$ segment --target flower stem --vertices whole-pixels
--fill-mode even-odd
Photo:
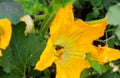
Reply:
[[[45,35],[47,30],[48,30],[49,27],[51,22],[54,15],[55,14],[48,14],[43,22],[43,23],[40,30],[40,34],[44,39],[44,35]]]

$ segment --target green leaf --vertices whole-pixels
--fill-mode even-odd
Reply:
[[[72,3],[76,0],[59,0],[59,3],[63,5],[64,6],[68,4],[68,3]]]
[[[50,78],[50,73],[49,69],[46,69],[45,71],[44,69],[44,73],[47,78]]]
[[[47,6],[47,2],[44,0],[39,0],[40,4],[41,3],[45,6]]]
[[[112,38],[108,40],[107,43],[109,47],[114,48],[115,42],[115,38]]]
[[[92,68],[95,70],[100,74],[102,74],[102,70],[101,66],[97,60],[93,60],[89,62]]]
[[[43,11],[47,13],[47,12],[48,8],[47,10],[48,5],[47,7],[44,1],[32,0],[28,0],[20,1],[22,0],[17,0],[17,1],[22,3],[23,5],[22,6],[25,13],[31,15],[37,14],[39,11]]]
[[[120,12],[120,3],[118,3],[118,4],[110,7],[106,15],[107,17],[107,21],[108,19],[109,24],[114,25],[120,25],[120,14],[119,16]]]
[[[100,74],[102,74],[102,67],[97,60],[92,60],[92,55],[89,53],[87,53],[86,56],[86,60],[89,62],[90,66]]]
[[[112,4],[109,0],[101,0],[103,1],[103,6],[106,8],[104,9],[108,9]]]
[[[49,27],[54,16],[54,14],[52,15],[52,14],[45,17],[41,27],[40,32],[41,35],[44,39],[45,34]]]
[[[0,78],[20,78],[22,77],[13,73],[9,73],[11,74],[5,73],[3,70],[2,72],[2,68],[0,68]]]
[[[49,13],[52,13],[50,12],[55,13],[56,13],[59,8],[64,7],[69,3],[74,3],[76,1],[74,0],[51,0],[51,1],[50,5],[48,9],[49,9]]]
[[[10,2],[15,0],[0,0],[0,3],[3,2],[9,1]]]
[[[88,21],[89,21],[96,18],[96,14],[93,12],[89,12],[87,15],[85,20]]]
[[[109,65],[100,65],[101,67],[102,73],[103,73],[107,72],[110,68]]]
[[[101,5],[102,4],[102,0],[90,0],[90,1],[92,5],[92,6],[96,7]]]
[[[116,72],[109,71],[105,73],[100,76],[100,78],[120,78],[120,73]]]
[[[46,41],[44,40],[40,42],[40,38],[41,38],[39,34],[35,34],[35,33],[27,35],[29,36],[24,36],[24,33],[25,27],[24,23],[20,23],[15,26],[13,26],[13,30],[12,37],[9,47],[5,50],[3,51],[3,55],[0,59],[0,66],[2,66],[5,72],[10,73],[12,72],[13,74],[13,72],[17,74],[17,75],[21,75],[23,76],[30,67],[35,65],[35,64],[38,60],[40,56],[40,55],[43,50],[45,46]]]
[[[80,78],[94,78],[98,78],[103,75],[103,73],[105,73],[111,68],[107,65],[101,65],[102,71],[102,74],[100,74],[95,70],[91,68],[84,69],[81,73],[80,76]],[[99,77],[97,77],[97,76],[98,76]],[[108,76],[108,78],[109,78],[109,77]]]
[[[37,76],[41,76],[42,72],[38,71],[39,70],[34,70],[34,68],[32,68],[28,74],[31,78],[31,75],[33,77]]]
[[[86,59],[87,61],[91,61],[92,55],[89,53],[86,54]]]
[[[85,4],[86,0],[79,0],[80,4]],[[76,0],[76,1],[77,1],[78,0]]]
[[[77,8],[79,8],[81,5],[79,0],[77,0],[74,2],[74,6]]]
[[[120,25],[116,28],[115,33],[115,34],[120,41]]]
[[[89,68],[84,70],[83,70],[80,75],[80,78],[87,78],[95,74],[97,74],[97,72]]]
[[[24,14],[22,8],[21,10],[22,7],[20,3],[11,1],[12,2],[8,1],[5,1],[7,2],[1,2],[0,5],[0,18],[9,18],[12,22],[13,24],[17,24],[19,21],[21,16],[22,17]]]
[[[95,7],[94,7],[93,8],[94,16],[97,17],[98,17],[99,13],[100,15],[99,8]]]

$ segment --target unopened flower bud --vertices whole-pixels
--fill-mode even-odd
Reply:
[[[34,32],[34,26],[33,19],[28,15],[26,15],[22,17],[21,16],[20,20],[26,23],[25,35],[26,37],[28,33],[30,33]]]
[[[117,72],[119,70],[119,66],[116,66],[116,64],[113,68],[113,72]]]

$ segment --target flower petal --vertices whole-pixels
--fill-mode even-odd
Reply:
[[[56,63],[56,78],[69,78],[67,74],[66,73],[65,69],[58,63]]]
[[[42,54],[41,53],[40,59],[37,63],[35,67],[35,69],[42,71],[42,70],[46,69],[46,68],[51,66],[55,59],[54,52],[53,53],[54,49],[51,39],[49,39],[47,43],[47,45],[45,49]]]
[[[54,42],[55,40],[55,44],[59,44],[63,45],[64,44],[68,44],[66,45],[73,43],[77,45],[77,46],[82,45],[80,46],[90,44],[95,40],[99,38],[104,35],[104,31],[107,25],[107,21],[104,19],[103,21],[103,18],[101,22],[101,20],[98,20],[93,23],[93,20],[91,25],[91,21],[90,23],[89,21],[90,25],[89,24],[85,22],[80,19],[79,19],[75,21],[70,25],[65,26],[58,30],[59,31],[55,33],[59,33],[59,35],[56,34],[56,36],[52,35],[54,36],[51,36],[53,40]]]
[[[6,48],[9,44],[11,38],[12,30],[11,22],[7,19],[1,19],[0,22],[0,27],[2,28],[3,32],[0,36],[0,48],[2,49],[6,49]]]
[[[104,19],[100,20],[98,20],[91,24],[88,24],[81,20],[76,20],[79,21],[80,25],[79,24],[80,28],[83,28],[85,29],[83,31],[82,29],[80,35],[78,39],[79,39],[79,44],[91,43],[95,40],[103,36],[104,35],[104,31],[107,25],[107,20],[106,19],[102,20]],[[93,21],[92,20],[92,22],[93,22]],[[84,27],[85,27],[86,28],[84,28]]]
[[[0,58],[2,55],[2,51],[0,49]]]
[[[98,54],[100,55],[94,56],[94,59],[98,60],[101,64],[104,64],[111,61],[115,60],[120,59],[120,51],[119,50],[110,48],[106,46],[102,47],[101,46],[97,47],[99,53]]]
[[[56,67],[56,71],[57,75],[56,73],[56,78],[80,78],[80,74],[85,68],[89,68],[90,66],[88,62],[84,59],[81,57],[80,59],[72,60],[74,61],[70,60],[71,61],[64,63],[66,64],[61,64],[57,61],[55,61]]]
[[[61,32],[61,28],[65,27],[72,24],[73,21],[74,23],[74,18],[72,8],[72,4],[68,4],[66,7],[62,8],[59,9],[56,15],[51,24],[50,29],[50,35],[54,37],[51,38],[55,37],[53,38],[57,38],[56,37],[59,33],[60,30]]]

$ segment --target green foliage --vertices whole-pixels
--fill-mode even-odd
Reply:
[[[102,78],[120,78],[120,73],[111,71],[109,71],[105,73],[101,76],[99,77]]]
[[[40,42],[40,38],[41,38],[39,34],[29,34],[28,36],[24,36],[24,33],[25,27],[24,23],[20,23],[15,26],[13,26],[13,32],[11,41],[9,47],[3,52],[3,56],[0,59],[0,66],[2,66],[4,71],[4,72],[9,73],[15,74],[19,76],[23,76],[27,73],[25,72],[29,73],[29,68],[30,70],[31,66],[34,66],[36,62],[39,58],[39,57],[45,46],[45,40],[41,41]]]
[[[47,78],[50,78],[50,73],[49,69],[46,69],[45,71],[44,69],[44,73]]]
[[[89,63],[91,67],[95,70],[100,74],[102,74],[102,70],[101,66],[97,60],[92,60],[92,56],[89,52],[88,54],[87,52],[86,57],[87,55],[86,59]]]
[[[64,6],[70,2],[74,2],[76,0],[54,0],[48,1],[50,0],[46,1],[48,0],[15,0],[23,3],[23,6],[25,13],[30,14],[34,14],[39,12],[40,11],[44,11],[45,13],[49,12],[50,13],[55,13],[59,8]]]
[[[1,18],[6,17],[8,17],[12,22],[12,24],[17,24],[12,28],[13,30],[12,38],[10,44],[7,49],[3,51],[3,55],[0,59],[0,65],[2,69],[0,70],[1,74],[0,77],[9,78],[7,77],[18,78],[24,77],[22,78],[30,77],[34,77],[42,75],[40,76],[43,77],[48,77],[50,76],[50,72],[47,68],[44,72],[44,74],[41,72],[34,70],[34,66],[38,60],[40,56],[40,55],[43,50],[45,46],[46,40],[44,36],[45,36],[46,32],[48,29],[50,23],[54,15],[60,7],[64,7],[66,5],[70,2],[74,2],[74,0],[65,0],[67,1],[61,0],[58,1],[54,0],[50,1],[52,2],[47,2],[44,0],[14,0],[19,2],[15,2],[12,0],[11,1],[5,0],[6,1],[1,0],[0,7],[0,12]],[[23,13],[31,15],[34,19],[35,26],[37,26],[36,31],[38,27],[38,32],[37,34],[33,33],[34,34],[29,34],[28,36],[24,36],[25,26],[25,24],[19,22],[20,17],[24,15],[25,14]],[[37,24],[38,21],[39,23],[42,19],[43,22]],[[39,12],[43,12],[43,14],[39,14]],[[20,2],[22,3],[19,3]],[[23,11],[24,9],[24,12]]]
[[[80,78],[120,78],[120,72],[119,71],[113,72],[113,68],[110,67],[109,64],[104,64],[106,65],[102,65],[102,74],[100,74],[93,69],[92,68],[88,68],[82,71],[82,72],[80,76]],[[120,63],[118,63],[120,61],[118,60],[116,61],[113,62],[113,63],[120,64]],[[116,62],[117,62],[117,63],[116,63]]]
[[[101,5],[102,4],[102,0],[90,0],[90,1],[92,5],[92,6],[96,7]]]
[[[36,28],[40,28],[40,32],[39,32],[44,39],[44,36],[46,32],[47,31],[51,21],[54,15],[60,7],[64,7],[66,5],[71,2],[73,2],[76,0],[53,0],[49,1],[43,0],[15,0],[22,3],[23,4],[23,8],[25,13],[33,16],[35,20],[36,26],[39,26]],[[38,14],[41,12],[42,12],[42,14]],[[43,22],[40,22],[41,21]]]
[[[54,14],[60,7],[63,7],[69,3],[71,2],[72,3],[76,0],[52,0],[50,4],[50,9],[49,11],[51,12],[50,10],[52,10]]]
[[[108,44],[109,47],[114,48],[115,40],[114,36],[113,38],[109,39],[107,44]]]
[[[117,26],[116,30],[113,32],[115,32],[115,36],[117,36],[117,37],[120,41],[120,20],[119,22],[120,18],[120,15],[119,17],[120,11],[120,3],[119,3],[115,5],[110,7],[106,15],[109,23],[110,24],[114,26]]]
[[[78,14],[81,15],[77,17],[83,18],[82,19],[87,21],[95,19],[99,19],[105,17],[106,12],[110,6],[111,6],[119,2],[120,2],[119,0],[76,0],[75,3],[75,7],[76,11],[77,11],[81,12]]]
[[[13,73],[5,73],[3,70],[2,72],[2,68],[0,68],[0,78],[21,78],[21,77]]]
[[[114,25],[120,25],[120,20],[119,22],[120,18],[120,15],[119,17],[120,11],[120,3],[118,4],[113,6],[109,8],[109,9],[106,16],[107,16],[107,17],[109,24]]]
[[[10,2],[15,0],[0,0],[0,4],[2,2]]]
[[[39,70],[34,70],[34,68],[33,68],[29,71],[28,76],[28,77],[32,77],[41,76],[42,72],[38,71]]]
[[[97,41],[99,43],[103,45],[106,45],[113,48],[118,48],[119,50],[120,40],[120,24],[119,19],[120,21],[120,15],[119,17],[120,11],[119,13],[120,9],[120,0],[76,0],[75,5],[74,3],[75,9],[75,14],[76,16],[74,17],[79,18],[87,21],[90,20],[99,19],[105,17],[107,17],[109,24],[112,24],[106,28],[105,34],[102,38]],[[115,26],[117,27],[114,27]]]
[[[24,12],[27,14],[31,14],[29,15],[34,14],[40,11],[45,11],[46,13],[47,8],[46,7],[46,3],[45,2],[41,3],[43,0],[39,2],[38,0],[23,0],[25,1],[18,0],[24,3],[23,4]]]
[[[93,69],[86,69],[83,71],[82,72],[80,76],[80,78],[86,78],[90,76],[94,75],[98,72],[91,70]]]
[[[120,14],[119,16],[120,12],[120,3],[118,3],[118,4],[111,7],[109,9],[106,15],[108,19],[109,24],[116,26],[118,26],[115,31],[115,34],[120,41]]]
[[[98,74],[102,74],[102,70],[101,66],[97,60],[93,60],[89,62],[91,67],[98,72],[100,73]]]
[[[93,76],[95,76],[95,78],[96,78],[100,78],[104,76],[105,73],[109,71],[110,67],[108,64],[103,65],[99,64],[100,63],[96,60],[92,60],[92,55],[89,53],[86,54],[86,59],[89,63],[91,67],[92,68],[88,68],[84,70],[83,70],[80,76],[82,78],[88,78],[90,77],[94,78]],[[110,73],[113,74],[115,73]]]
[[[8,1],[4,0],[6,1],[1,1],[0,4],[0,18],[9,18],[11,20],[13,24],[17,24],[19,21],[20,17],[24,15],[24,13],[22,9],[21,10],[22,7],[20,3],[12,1]]]
[[[118,26],[115,31],[115,34],[120,41],[120,26]],[[119,25],[120,25],[120,24],[119,23]]]

